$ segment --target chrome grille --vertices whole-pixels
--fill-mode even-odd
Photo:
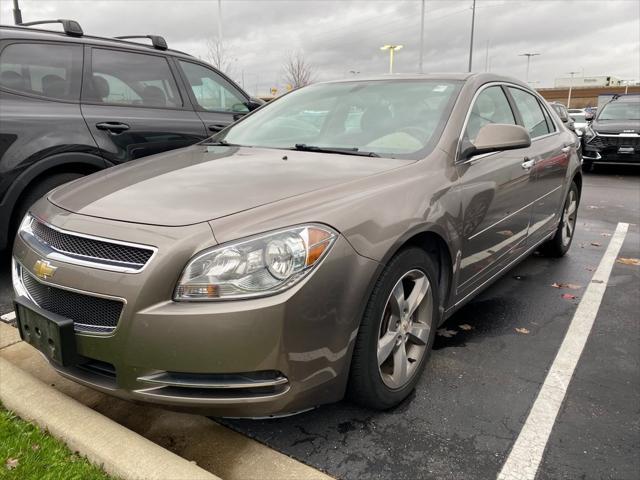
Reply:
[[[47,225],[34,218],[31,226],[34,236],[41,242],[47,245],[54,250],[74,257],[78,257],[98,262],[104,262],[110,264],[118,264],[125,265],[135,270],[141,270],[155,252],[149,249],[94,239],[62,232]]]
[[[42,309],[73,320],[75,331],[94,333],[110,333],[116,328],[123,308],[123,303],[116,300],[102,298],[62,289],[41,283],[20,266],[22,283],[32,300]]]

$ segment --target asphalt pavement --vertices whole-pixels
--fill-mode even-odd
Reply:
[[[558,260],[532,255],[446,322],[436,340],[433,354],[422,379],[410,400],[390,412],[370,412],[344,401],[292,417],[273,420],[219,420],[226,425],[292,457],[339,478],[406,479],[428,478],[447,479],[495,478],[504,463],[528,415],[585,290],[619,221],[631,223],[619,257],[640,258],[640,167],[599,167],[595,173],[585,175],[576,236],[568,256]],[[550,436],[538,472],[538,479],[583,478],[640,479],[640,282],[640,266],[615,263],[603,301]],[[8,259],[5,254],[0,271],[0,314],[11,310]],[[553,284],[571,284],[571,288],[554,288]],[[562,298],[565,293],[577,298]]]

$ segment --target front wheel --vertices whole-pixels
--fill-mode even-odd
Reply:
[[[393,407],[406,398],[415,387],[425,366],[430,353],[439,319],[439,308],[438,287],[435,263],[429,254],[421,249],[413,247],[399,252],[385,268],[375,286],[366,308],[356,341],[351,367],[348,394],[353,401],[366,407],[383,410]]]
[[[569,249],[572,242],[577,221],[577,213],[579,202],[579,193],[576,183],[572,182],[567,195],[564,205],[561,218],[556,231],[553,237],[542,245],[541,252],[547,256],[556,257],[561,257],[565,255]]]

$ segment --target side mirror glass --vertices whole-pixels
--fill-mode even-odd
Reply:
[[[531,146],[531,139],[527,130],[521,126],[508,124],[487,124],[480,129],[473,143],[465,151],[465,157],[469,157],[486,153],[523,148]]]

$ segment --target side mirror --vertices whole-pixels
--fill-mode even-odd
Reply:
[[[531,143],[531,139],[527,130],[521,126],[508,124],[487,124],[480,129],[473,144],[463,153],[466,158],[476,155],[500,151],[530,147]]]
[[[563,123],[565,123],[569,122],[569,118],[568,113],[563,109],[561,109],[557,111],[559,117]]]
[[[250,97],[249,101],[245,103],[245,104],[250,111],[252,111],[258,108],[267,102],[259,98],[255,97]]]

